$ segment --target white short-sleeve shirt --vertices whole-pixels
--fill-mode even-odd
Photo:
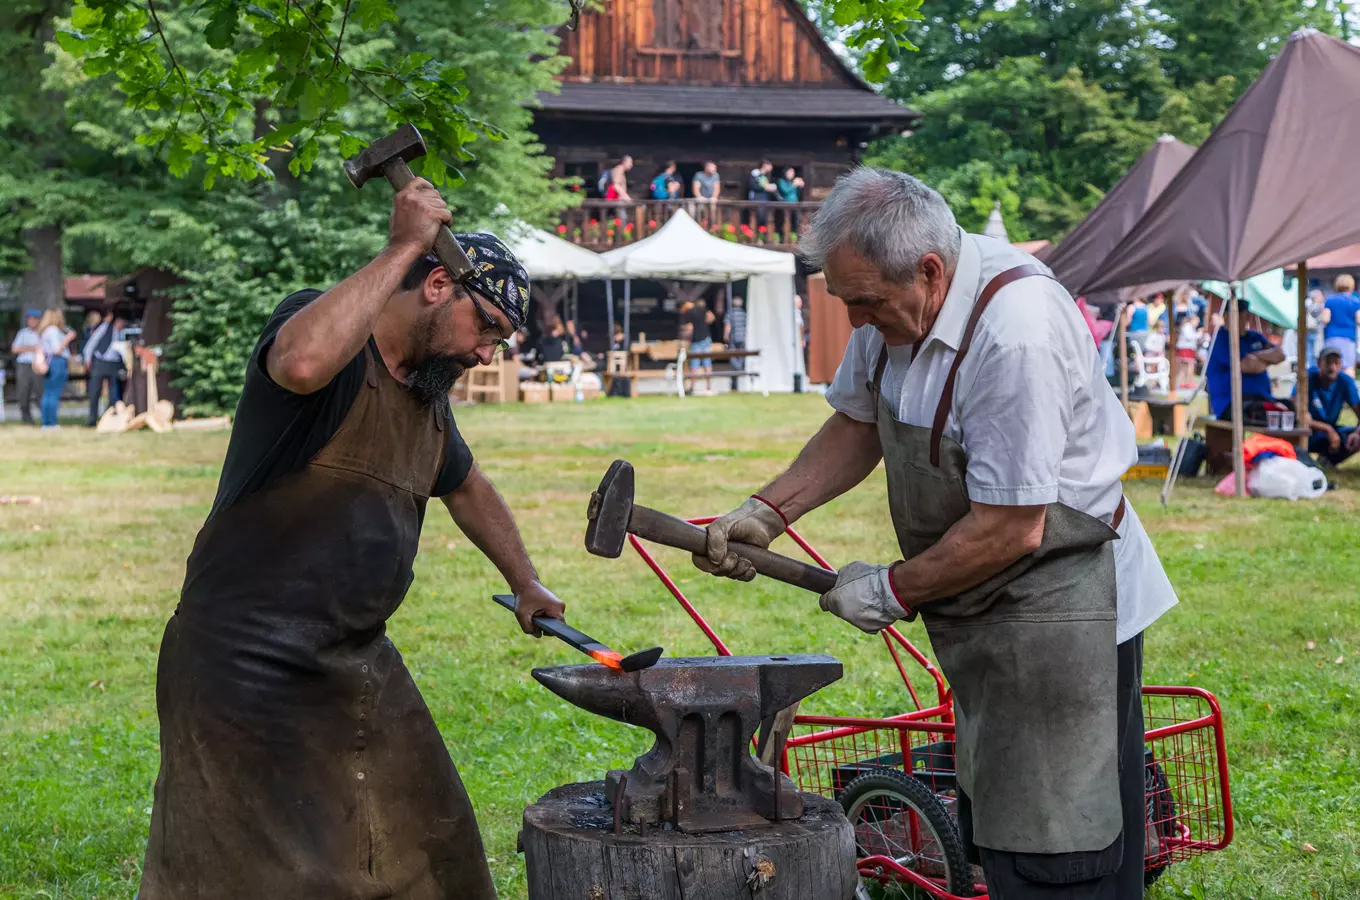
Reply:
[[[968,456],[966,483],[971,501],[995,505],[1037,505],[1058,502],[1109,523],[1122,497],[1121,476],[1138,459],[1133,426],[1104,377],[1104,369],[1088,326],[1067,291],[1051,278],[1027,278],[1000,288],[983,314],[960,369],[944,434],[962,444]],[[990,279],[1010,268],[1038,261],[1003,241],[964,233],[955,274],[937,321],[913,358],[911,346],[889,347],[882,388],[899,421],[929,428],[976,298]],[[1128,506],[1115,544],[1119,642],[1135,636],[1178,601],[1137,514]],[[884,340],[874,327],[856,328],[826,398],[835,409],[861,422],[875,422],[877,410],[868,387]]]

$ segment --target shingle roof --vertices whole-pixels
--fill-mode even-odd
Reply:
[[[540,93],[537,98],[544,109],[556,113],[576,115],[648,115],[661,120],[723,119],[849,122],[907,128],[920,119],[919,113],[870,91],[841,88],[800,88],[765,86],[722,86],[596,82],[568,82],[560,84],[560,93]]]

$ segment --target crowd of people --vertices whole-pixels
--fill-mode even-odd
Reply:
[[[123,352],[125,319],[111,312],[89,311],[81,333],[69,327],[63,311],[30,309],[25,312],[24,323],[11,342],[16,399],[22,423],[48,429],[57,428],[59,407],[75,364],[84,370],[89,404],[87,424],[92,427],[98,422],[101,398],[107,388],[109,407],[120,400],[126,368]],[[33,409],[36,404],[39,417],[35,424]]]
[[[723,199],[723,180],[714,161],[706,161],[691,179],[686,194],[686,186],[677,173],[679,164],[674,160],[667,160],[653,175],[647,184],[647,199],[662,201],[687,199],[713,201]],[[797,203],[802,201],[806,183],[793,166],[785,166],[776,176],[774,162],[763,158],[746,176],[744,184],[744,199],[759,203]],[[625,154],[619,161],[601,171],[596,184],[596,192],[603,199],[625,203],[635,202],[627,180],[635,164],[631,156]],[[758,224],[767,224],[768,210],[757,213]],[[791,211],[790,227],[796,231],[797,214]]]

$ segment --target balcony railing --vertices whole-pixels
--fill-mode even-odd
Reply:
[[[821,204],[817,202],[784,203],[737,200],[642,200],[625,203],[589,198],[578,207],[563,211],[557,231],[560,237],[598,252],[629,244],[653,234],[678,210],[684,210],[702,227],[715,236],[740,243],[763,246],[778,250],[793,251],[798,243],[800,230],[806,226]]]

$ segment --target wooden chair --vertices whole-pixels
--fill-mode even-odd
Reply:
[[[517,402],[519,398],[519,361],[500,357],[489,366],[478,366],[467,371],[467,398],[474,402],[509,403]]]

